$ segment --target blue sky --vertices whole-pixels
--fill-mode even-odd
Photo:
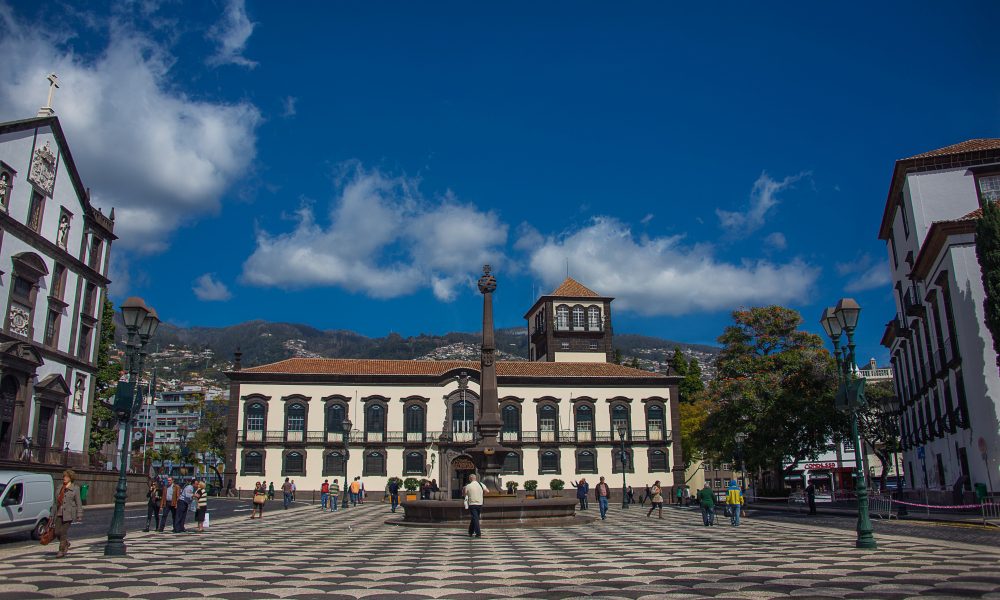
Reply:
[[[599,292],[615,296],[615,330],[711,344],[737,307],[778,303],[799,309],[813,332],[822,308],[849,294],[864,306],[858,358],[887,356],[877,343],[893,311],[884,246],[876,237],[894,160],[967,139],[1000,136],[1000,97],[990,25],[1000,17],[996,3],[912,3],[830,9],[797,3],[722,3],[701,8],[652,3],[297,3],[220,0],[213,2],[135,2],[83,8],[28,2],[1,4],[0,119],[31,117],[46,98],[45,73],[56,71],[63,83],[54,103],[96,205],[116,208],[121,239],[114,247],[113,300],[140,294],[168,321],[186,325],[227,325],[251,319],[284,320],[375,335],[477,329],[481,313],[473,282],[483,262],[496,264],[498,326],[517,326],[536,293],[553,289],[567,273]]]

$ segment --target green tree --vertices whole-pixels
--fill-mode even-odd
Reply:
[[[201,416],[198,429],[186,443],[189,450],[204,455],[212,455],[222,460],[226,458],[226,443],[228,431],[226,419],[227,408],[224,402],[208,402],[203,394],[196,394],[193,401],[189,403],[189,408],[200,412]],[[222,474],[219,468],[219,464],[210,464],[220,483],[223,481]],[[193,459],[189,455],[189,461]]]
[[[783,481],[782,462],[789,461],[786,472],[793,470],[801,460],[816,456],[825,449],[830,439],[847,433],[847,419],[834,409],[833,398],[837,382],[835,362],[825,349],[819,336],[799,330],[802,320],[796,311],[778,306],[770,306],[733,311],[734,322],[718,339],[723,347],[716,364],[719,374],[705,393],[712,406],[702,428],[702,442],[709,457],[719,461],[734,459],[737,454],[735,435],[742,432],[748,436],[741,449],[748,470],[773,469],[776,482]]]
[[[859,433],[861,437],[870,447],[880,462],[880,473],[879,477],[881,488],[885,489],[885,481],[889,466],[889,461],[891,454],[900,451],[900,443],[897,412],[885,409],[886,399],[894,398],[895,394],[890,382],[877,382],[865,385],[865,393],[867,402],[864,408],[858,412],[859,422]]]
[[[627,366],[631,367],[632,368],[638,369],[642,368],[637,357],[633,357],[627,362]]]
[[[705,449],[701,443],[702,429],[705,421],[710,413],[711,405],[710,401],[702,397],[679,403],[679,413],[681,440],[685,471],[695,462],[703,459]]]
[[[705,387],[702,378],[702,373],[698,359],[693,357],[687,364],[686,371],[682,380],[679,385],[680,397],[680,402],[689,401],[693,401],[699,393],[703,391]]]
[[[621,350],[616,347],[613,352],[613,363],[621,366],[623,358]]]
[[[675,346],[674,350],[669,362],[671,369],[679,376],[684,377],[687,372],[687,362],[683,353],[679,347]]]
[[[118,359],[112,358],[111,354],[115,346],[114,308],[111,301],[105,300],[102,311],[102,318],[95,377],[95,400],[91,406],[91,431],[89,443],[89,454],[98,454],[107,444],[117,441],[118,429],[111,405],[122,371],[122,366]]]
[[[976,253],[981,270],[982,282],[985,293],[984,305],[985,323],[992,336],[992,343],[997,356],[998,366],[1000,366],[1000,209],[995,202],[987,202],[983,209],[982,216],[976,221]]]

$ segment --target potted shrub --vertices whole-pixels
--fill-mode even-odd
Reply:
[[[505,484],[509,495],[516,495],[519,484],[515,481],[509,481]]]
[[[406,491],[406,501],[415,501],[418,497],[416,493],[417,489],[418,490],[420,483],[416,478],[409,477],[411,478],[406,478],[403,482],[403,486]]]
[[[550,481],[550,490],[557,493],[552,495],[559,497],[562,495],[561,492],[564,489],[565,483],[562,479],[554,479]]]
[[[535,494],[537,489],[538,483],[536,480],[528,480],[524,482],[524,487],[526,491],[526,498],[535,498]]]

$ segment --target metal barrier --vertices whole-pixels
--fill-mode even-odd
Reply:
[[[887,519],[898,518],[897,512],[894,508],[891,496],[886,496],[875,494],[869,497],[869,513],[881,519]]]
[[[988,496],[982,501],[981,508],[982,516],[984,525],[989,525],[1000,526],[1000,496]]]

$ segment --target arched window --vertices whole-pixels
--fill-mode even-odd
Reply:
[[[261,475],[264,473],[263,468],[264,464],[263,459],[263,453],[256,451],[246,452],[244,456],[243,475]]]
[[[385,455],[380,451],[372,451],[365,454],[363,469],[363,476],[386,476],[385,459]]]
[[[505,458],[502,470],[502,474],[523,474],[522,463],[520,454],[516,452],[510,452]]]
[[[329,476],[346,477],[346,473],[344,455],[339,451],[331,451],[324,456],[323,471],[323,476]]]
[[[583,329],[585,325],[585,312],[583,307],[577,306],[572,309],[572,325],[574,329]]]
[[[299,403],[294,403],[287,406],[286,419],[286,441],[304,441],[305,422],[306,410],[304,405]]]
[[[558,474],[560,471],[559,456],[558,452],[551,450],[547,450],[540,453],[539,464],[539,474]]]
[[[304,454],[294,451],[286,454],[284,458],[284,467],[282,475],[285,476],[305,476],[305,465]]]
[[[520,439],[521,431],[520,416],[520,412],[518,408],[512,404],[508,404],[501,410],[502,418],[502,440],[507,441],[516,441]]]
[[[557,306],[556,313],[556,330],[566,330],[569,326],[569,309],[566,305]]]
[[[577,453],[577,473],[597,473],[597,464],[595,452],[591,450],[582,450]]]
[[[452,405],[452,434],[454,441],[472,441],[473,437],[475,414],[475,407],[469,400],[459,400]]]
[[[598,331],[602,329],[601,324],[601,312],[599,308],[595,306],[592,306],[587,309],[587,329],[593,331]]]
[[[594,421],[593,408],[588,404],[580,404],[576,409],[576,433],[578,442],[592,441],[594,438]]]
[[[619,403],[614,405],[611,410],[612,432],[614,439],[619,439],[619,427],[624,427],[626,440],[631,438],[630,413],[628,405]]]
[[[651,404],[647,410],[647,427],[648,439],[651,441],[660,441],[664,439],[664,407],[659,404]]]
[[[540,442],[550,442],[557,441],[558,434],[557,431],[557,418],[558,414],[556,406],[549,404],[543,404],[539,406],[538,413]]]
[[[327,405],[325,423],[327,438],[328,441],[338,441],[342,440],[344,435],[343,426],[345,415],[345,407],[341,404],[334,402]]]
[[[246,409],[245,441],[251,441],[256,442],[263,441],[265,428],[265,406],[261,403],[255,402],[248,405]]]
[[[407,441],[424,441],[425,429],[424,407],[419,404],[410,404],[405,411],[405,420],[404,424],[405,436]]]
[[[411,475],[419,475],[423,476],[425,474],[424,469],[425,464],[424,459],[424,455],[422,452],[412,451],[407,453],[406,454],[404,464],[404,474]]]
[[[383,441],[386,428],[386,410],[384,406],[378,403],[371,402],[366,408],[365,421],[365,430],[366,440],[371,441]]]
[[[649,473],[665,473],[669,471],[668,456],[664,450],[654,449],[649,451]]]

